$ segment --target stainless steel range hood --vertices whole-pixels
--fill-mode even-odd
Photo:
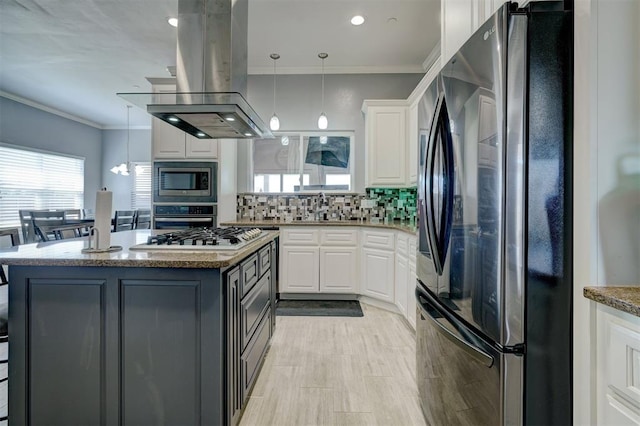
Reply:
[[[245,99],[247,83],[247,44],[248,0],[178,0],[178,23],[176,78],[176,92],[166,93],[117,93],[124,99],[147,110],[152,115],[198,138],[204,139],[215,138],[273,138],[271,132]]]

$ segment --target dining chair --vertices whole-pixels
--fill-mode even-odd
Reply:
[[[60,239],[64,236],[55,232],[49,232],[49,228],[63,225],[65,222],[65,210],[38,210],[36,211],[31,211],[30,214],[34,230],[36,235],[39,239],[39,241],[49,241],[53,239]]]
[[[150,229],[151,225],[151,211],[147,209],[137,209],[135,217],[135,224],[134,229]]]
[[[38,238],[35,231],[31,217],[30,210],[23,209],[25,210],[18,210],[20,220],[23,239],[24,244],[36,242]]]
[[[8,319],[8,285],[9,283],[5,274],[2,265],[0,265],[0,345],[3,346],[0,351],[3,355],[0,359],[0,365],[8,365],[8,351],[7,347],[9,338]],[[7,236],[10,238],[12,247],[20,244],[17,228],[11,232],[7,231],[2,234],[3,237]],[[8,385],[8,368],[4,367],[2,369],[3,373],[0,379],[0,386],[7,387]],[[0,422],[4,422],[8,420],[5,409],[0,418]]]
[[[66,209],[68,210],[64,210],[64,219],[82,219],[83,215],[81,209]]]
[[[129,230],[135,229],[134,228],[135,211],[121,210],[116,210],[115,214],[113,231],[115,232]]]

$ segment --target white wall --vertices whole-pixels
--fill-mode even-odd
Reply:
[[[638,266],[640,262],[628,258],[634,244],[640,243],[640,222],[637,209],[635,217],[622,214],[634,201],[640,206],[640,180],[620,179],[617,165],[620,158],[634,154],[640,157],[640,34],[638,29],[640,22],[640,3],[636,0],[575,0],[575,9],[574,178],[574,425],[596,424],[595,390],[597,386],[595,340],[595,321],[589,301],[582,294],[584,286],[625,284],[640,285]],[[624,191],[624,186],[636,191],[622,194],[612,208],[619,213],[612,219],[610,209],[604,208],[613,193]],[[614,245],[606,243],[614,236]],[[620,200],[632,201],[626,204]]]
[[[353,74],[341,75],[325,75],[325,95],[324,108],[329,120],[328,130],[346,130],[355,132],[355,191],[364,192],[364,120],[361,110],[363,99],[407,99],[424,74]],[[277,75],[276,113],[280,119],[281,131],[298,130],[316,130],[318,117],[321,111],[321,75]],[[247,99],[262,119],[268,122],[273,113],[273,75],[249,75]],[[250,190],[248,159],[249,153],[247,141],[238,141],[238,193]]]

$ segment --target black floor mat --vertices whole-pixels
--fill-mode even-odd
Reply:
[[[276,316],[332,316],[355,317],[363,317],[363,313],[359,302],[354,300],[341,300],[337,301],[331,300],[279,300],[276,306]]]

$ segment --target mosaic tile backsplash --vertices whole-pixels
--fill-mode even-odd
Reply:
[[[237,219],[297,221],[308,220],[361,220],[376,223],[383,223],[397,222],[415,224],[417,219],[417,188],[367,188],[366,194],[345,193],[309,194],[280,194],[240,193],[237,197]]]

